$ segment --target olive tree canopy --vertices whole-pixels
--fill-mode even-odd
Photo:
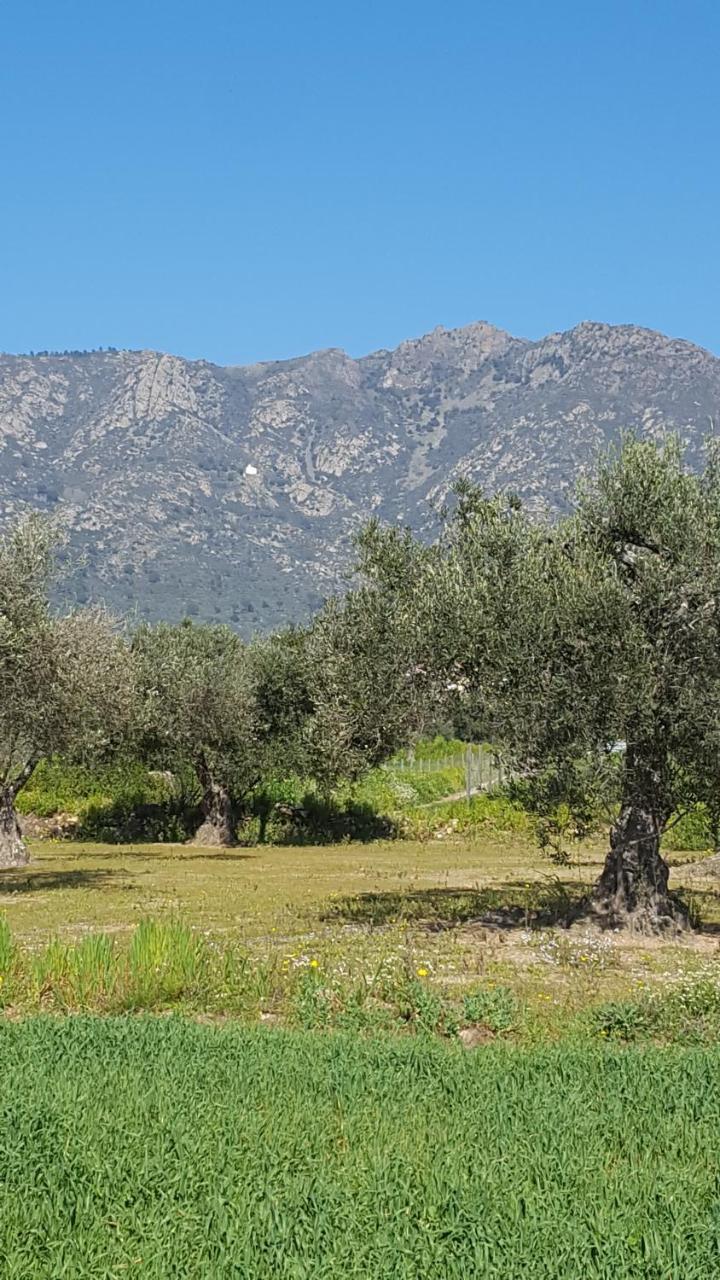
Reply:
[[[702,476],[687,471],[679,445],[673,439],[661,447],[631,440],[601,464],[594,478],[579,491],[574,512],[557,522],[529,517],[516,499],[487,499],[468,486],[460,491],[458,506],[436,548],[417,551],[412,588],[414,615],[423,653],[444,672],[465,720],[504,751],[511,764],[529,774],[549,766],[578,785],[578,763],[601,766],[621,742],[621,804],[592,906],[606,921],[653,929],[681,923],[684,912],[668,891],[668,868],[660,852],[660,837],[675,813],[700,801],[717,806],[720,780],[720,469],[713,453]],[[380,573],[384,562],[383,539],[378,539],[373,558]],[[397,534],[387,531],[388,563]]]
[[[124,736],[131,716],[133,701],[128,651],[112,620],[102,610],[83,609],[58,617],[52,612],[48,599],[56,537],[49,522],[33,516],[0,539],[0,866],[23,865],[28,859],[16,813],[15,800],[41,758],[54,753],[87,754],[110,751]]]
[[[436,723],[437,695],[434,679],[421,655],[412,607],[413,597],[406,584],[414,579],[410,569],[418,550],[406,534],[385,531],[373,523],[361,537],[359,569],[365,579],[360,587],[341,599],[331,599],[309,627],[305,641],[306,675],[313,711],[306,724],[305,735],[307,770],[326,791],[341,779],[355,779],[419,737],[426,728]]]
[[[175,625],[161,623],[141,627],[133,638],[133,653],[139,697],[140,749],[146,760],[168,767],[190,766],[195,772],[202,792],[203,818],[192,843],[217,846],[236,844],[236,829],[242,806],[254,788],[280,770],[293,767],[305,697],[296,675],[298,669],[292,637],[282,636],[247,644],[227,626],[185,622]]]

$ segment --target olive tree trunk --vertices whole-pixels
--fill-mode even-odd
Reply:
[[[197,766],[198,775],[203,791],[202,805],[203,821],[190,842],[191,844],[209,847],[231,847],[237,845],[237,811],[228,788],[214,779],[205,761],[201,760]]]
[[[7,869],[27,865],[29,861],[29,854],[23,839],[15,804],[17,788],[13,786],[7,785],[0,789],[0,869]]]
[[[619,816],[611,829],[610,844],[603,871],[594,892],[594,910],[609,923],[617,927],[630,927],[642,932],[657,932],[684,927],[688,922],[686,910],[668,890],[669,868],[660,851],[660,838],[669,814],[660,787],[661,770],[649,766],[628,748],[624,793]]]

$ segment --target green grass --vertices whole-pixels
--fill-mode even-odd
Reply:
[[[563,927],[569,908],[597,878],[605,849],[602,837],[582,845],[559,874],[538,853],[527,814],[500,794],[434,804],[456,788],[457,775],[377,770],[347,800],[345,810],[359,825],[383,812],[419,839],[209,851],[176,844],[35,844],[30,867],[0,873],[0,1273],[3,1278],[236,1277],[240,1280],[434,1279],[543,1280],[706,1280],[720,1273],[720,962],[717,950],[720,894],[712,863],[691,865],[688,850],[703,848],[703,822],[696,817],[677,827],[672,886],[684,889],[705,930],[681,940],[651,940]],[[73,781],[58,773],[56,795]],[[346,835],[341,804],[333,820]]]
[[[720,1268],[719,1172],[720,1052],[592,1049],[517,1051],[491,1047],[471,1054],[428,1039],[405,1041],[200,1027],[181,1020],[39,1020],[1,1027],[0,1192],[0,1253],[5,1280],[51,1277],[187,1277],[313,1280],[459,1280],[486,1276],[496,1280],[709,1280]]]
[[[170,845],[122,846],[37,843],[29,867],[0,873],[0,1005],[12,1016],[41,1012],[177,1010],[252,1023],[267,1018],[289,1027],[414,1033],[421,1023],[448,1037],[467,1024],[466,995],[479,1007],[490,992],[506,992],[515,1012],[510,1027],[479,1018],[494,1034],[520,1042],[600,1037],[603,1027],[616,1039],[625,1014],[600,1014],[594,1024],[582,1020],[595,1009],[620,1002],[643,1007],[633,1015],[639,1039],[714,1041],[720,1037],[720,963],[717,952],[720,894],[717,882],[679,856],[670,884],[683,885],[705,928],[679,941],[589,932],[581,923],[569,930],[562,927],[572,904],[589,889],[601,867],[602,845],[584,846],[581,860],[556,875],[529,840],[510,834],[504,837],[314,847],[239,849],[221,852]],[[687,981],[687,1011],[679,995],[664,999]]]

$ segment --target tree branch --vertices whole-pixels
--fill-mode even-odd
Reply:
[[[22,768],[14,780],[8,785],[14,798],[25,785],[27,783],[38,764],[40,757],[36,756],[30,758]]]
[[[672,821],[669,821],[662,826],[662,834],[664,834],[675,826],[680,821],[691,812],[691,808],[689,807],[677,812]]]

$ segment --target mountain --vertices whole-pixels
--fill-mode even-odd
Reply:
[[[64,595],[78,601],[105,599],[114,609],[152,618],[192,616],[230,621],[244,633],[306,616],[344,581],[354,532],[371,514],[426,530],[456,477],[467,474],[490,491],[511,487],[532,506],[562,507],[577,477],[603,445],[628,428],[654,438],[676,429],[695,456],[720,424],[720,359],[691,344],[641,328],[587,323],[532,343],[480,322],[458,330],[443,329],[357,360],[334,348],[287,361],[228,368],[149,351],[130,351],[0,356],[0,501],[4,523],[29,507],[59,514],[70,533]]]

